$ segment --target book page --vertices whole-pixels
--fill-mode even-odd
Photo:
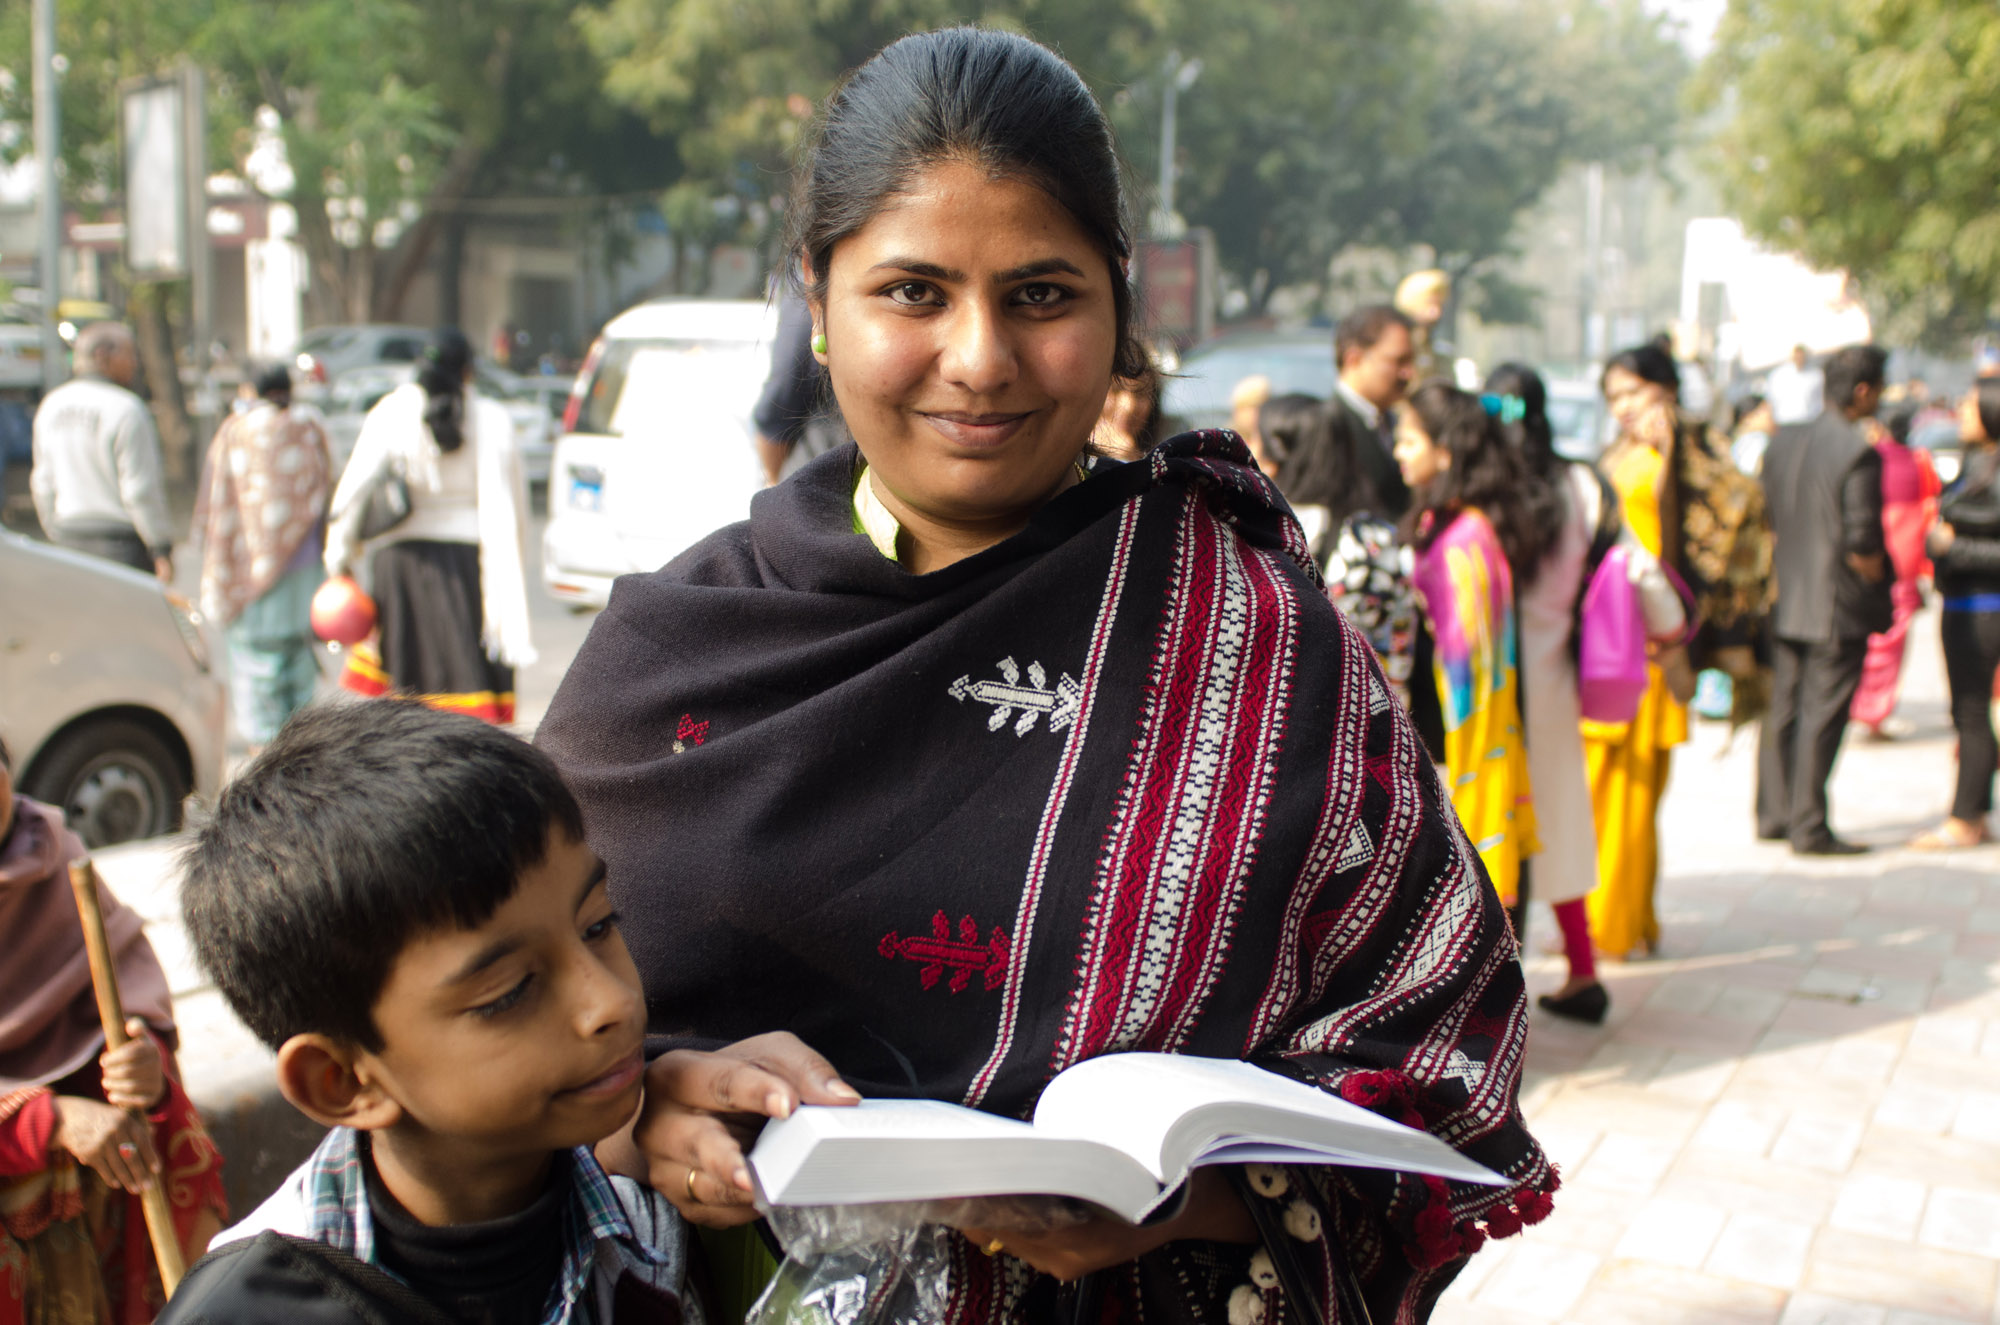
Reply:
[[[1501,1179],[1430,1135],[1403,1126],[1325,1092],[1241,1061],[1135,1053],[1103,1056],[1069,1068],[1049,1085],[1035,1113],[1037,1127],[1048,1133],[1085,1138],[1126,1151],[1167,1187],[1177,1185],[1189,1167],[1204,1162],[1327,1162],[1437,1174],[1469,1182],[1495,1183]]]
[[[951,1104],[924,1100],[871,1100],[850,1108],[802,1106],[789,1118],[766,1126],[750,1156],[750,1167],[761,1194],[772,1205],[848,1204],[1027,1194],[1067,1195],[1099,1204],[1132,1220],[1160,1197],[1159,1184],[1123,1153],[1084,1139],[1047,1136],[1029,1124]]]

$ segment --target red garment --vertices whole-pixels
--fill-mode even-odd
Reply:
[[[1888,553],[1898,581],[1913,581],[1931,574],[1924,547],[1926,537],[1936,518],[1941,485],[1928,453],[1901,444],[1885,434],[1873,444],[1882,460],[1883,526]]]
[[[23,1325],[47,1305],[41,1299],[47,1285],[34,1281],[30,1272],[64,1273],[70,1291],[87,1279],[92,1302],[83,1304],[100,1325],[149,1325],[164,1304],[140,1197],[107,1188],[92,1171],[51,1145],[56,1120],[54,1087],[26,1087],[0,1099],[0,1325]],[[176,1235],[184,1248],[205,1211],[227,1221],[220,1154],[172,1071],[170,1055],[166,1099],[148,1116],[154,1145],[164,1162],[163,1180],[173,1210]],[[34,1254],[32,1245],[61,1223],[77,1223],[75,1234]],[[73,1078],[61,1083],[64,1093],[85,1094],[84,1084]]]

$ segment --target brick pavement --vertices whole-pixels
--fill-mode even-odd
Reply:
[[[1479,1253],[1434,1315],[1439,1325],[1668,1325],[2000,1325],[2000,846],[1934,856],[1894,848],[1948,806],[1953,757],[1933,614],[1916,623],[1901,713],[1916,730],[1897,743],[1849,742],[1832,788],[1835,830],[1884,849],[1853,860],[1798,860],[1781,846],[1753,840],[1753,732],[1725,751],[1722,731],[1706,723],[1676,763],[1664,813],[1663,950],[1660,959],[1603,968],[1614,1005],[1602,1029],[1534,1013],[1522,1099],[1532,1126],[1566,1177],[1548,1221]],[[1528,985],[1539,994],[1563,981],[1547,910],[1530,920]]]

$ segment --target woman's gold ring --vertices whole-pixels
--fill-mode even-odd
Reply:
[[[685,1183],[686,1196],[689,1202],[698,1204],[702,1202],[695,1192],[694,1183],[696,1175],[696,1170],[690,1167],[687,1172]]]
[[[996,1237],[986,1244],[983,1249],[985,1255],[990,1257],[998,1254],[1004,1250],[1004,1244],[1002,1239]]]

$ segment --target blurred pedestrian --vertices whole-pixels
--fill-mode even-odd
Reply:
[[[1263,405],[1272,397],[1272,384],[1268,375],[1254,374],[1241,379],[1231,391],[1231,426],[1245,442],[1262,472],[1268,477],[1276,479],[1277,463],[1270,455],[1260,431],[1259,415]]]
[[[1960,407],[1960,428],[1966,456],[1961,475],[1938,503],[1938,523],[1928,542],[1937,590],[1942,600],[1941,634],[1958,748],[1956,786],[1951,813],[1940,826],[1916,838],[1912,845],[1925,849],[1963,848],[1989,841],[1996,762],[2000,762],[1992,719],[1991,697],[2000,669],[2000,444],[2000,376],[1980,379]]]
[[[1112,459],[1128,462],[1140,459],[1160,441],[1162,375],[1148,356],[1144,369],[1134,376],[1114,378],[1092,436],[1092,444],[1098,453]]]
[[[1911,427],[1920,407],[1913,400],[1886,411],[1880,427],[1874,432],[1872,443],[1882,462],[1882,519],[1885,545],[1893,575],[1891,590],[1893,618],[1888,630],[1869,637],[1861,678],[1851,710],[1852,720],[1866,728],[1871,738],[1882,739],[1888,735],[1884,727],[1895,707],[1909,628],[1923,601],[1921,583],[1931,572],[1925,553],[1925,539],[1936,519],[1941,485],[1928,452],[1908,446]]]
[[[1557,532],[1555,509],[1539,486],[1529,481],[1523,457],[1504,442],[1477,398],[1435,379],[1417,388],[1397,420],[1396,460],[1413,496],[1401,533],[1415,553],[1414,579],[1434,641],[1433,670],[1445,730],[1445,781],[1458,816],[1504,906],[1515,907],[1522,862],[1540,849],[1521,716],[1512,564],[1538,565]]]
[[[1669,353],[1651,343],[1620,352],[1607,363],[1600,384],[1619,433],[1598,464],[1616,492],[1625,526],[1647,553],[1688,582],[1696,595],[1699,629],[1694,643],[1659,649],[1648,669],[1649,684],[1631,721],[1620,723],[1584,721],[1583,730],[1598,841],[1599,885],[1587,900],[1597,951],[1618,959],[1655,952],[1660,938],[1654,899],[1659,867],[1658,810],[1670,776],[1673,749],[1686,741],[1696,666],[1719,666],[1731,676],[1736,713],[1750,716],[1761,703],[1763,678],[1750,642],[1761,636],[1769,593],[1769,540],[1758,485],[1735,470],[1726,441],[1679,412],[1679,371]]]
[[[282,363],[262,371],[255,380],[256,402],[249,411],[226,418],[211,446],[196,523],[202,546],[201,602],[205,612],[225,629],[233,707],[239,734],[255,751],[270,741],[293,711],[311,701],[320,675],[317,644],[310,625],[311,598],[323,580],[324,524],[332,480],[327,438],[315,411],[293,403],[291,374]]]
[[[1810,365],[1810,351],[1802,344],[1794,347],[1788,360],[1771,369],[1766,378],[1765,395],[1771,406],[1774,423],[1779,426],[1812,422],[1824,412],[1825,382],[1823,370]]]
[[[1412,320],[1392,306],[1378,305],[1360,309],[1342,319],[1335,329],[1336,388],[1327,404],[1334,437],[1344,453],[1354,456],[1358,466],[1355,508],[1373,511],[1393,521],[1400,520],[1410,503],[1410,492],[1395,463],[1395,406],[1404,399],[1415,379],[1416,352]]]
[[[1289,393],[1269,398],[1257,413],[1257,428],[1264,454],[1271,460],[1274,480],[1298,517],[1317,564],[1324,566],[1343,521],[1363,511],[1381,514],[1371,502],[1373,486],[1364,480],[1352,433],[1336,429],[1326,403],[1303,393]]]
[[[1625,533],[1616,495],[1590,466],[1564,461],[1556,452],[1546,410],[1546,387],[1539,375],[1522,364],[1502,364],[1487,377],[1482,403],[1496,419],[1499,434],[1521,458],[1528,501],[1554,525],[1545,550],[1534,562],[1514,562],[1527,759],[1541,849],[1524,867],[1523,896],[1549,905],[1558,924],[1567,966],[1565,984],[1537,1001],[1545,1010],[1577,1020],[1601,1023],[1610,1001],[1598,977],[1585,899],[1598,883],[1598,847],[1583,746],[1577,667],[1578,622],[1584,590],[1597,566]]]
[[[1436,336],[1452,291],[1451,278],[1440,269],[1426,269],[1406,275],[1399,283],[1392,302],[1394,307],[1410,320],[1414,354],[1414,382],[1421,382],[1434,377],[1452,378],[1453,368],[1450,347],[1441,343]]]
[[[787,292],[780,302],[778,325],[771,345],[771,365],[752,416],[758,454],[767,485],[779,482],[815,457],[848,440],[844,425],[827,405],[824,372],[816,360],[812,344],[812,319],[803,299],[794,292]]]
[[[59,545],[124,564],[171,583],[173,534],[167,506],[160,442],[148,407],[130,388],[139,368],[132,332],[119,322],[93,322],[78,334],[75,350],[76,377],[46,395],[35,415],[31,490],[44,532]]]
[[[393,390],[369,411],[334,495],[324,562],[330,574],[351,574],[367,555],[367,579],[378,610],[378,642],[350,649],[340,684],[364,696],[406,691],[436,706],[473,714],[498,724],[514,721],[515,668],[534,661],[524,575],[525,483],[511,421],[504,406],[472,390],[472,347],[455,327],[435,331],[420,361],[417,380]],[[402,484],[410,498],[408,516],[364,544],[361,534],[372,494],[389,484]]]
[[[68,866],[86,852],[57,809],[14,793],[8,752],[0,745],[0,947],[0,1321],[39,1325],[136,1325],[153,1320],[164,1300],[138,1192],[151,1182],[165,1185],[185,1262],[197,1260],[226,1217],[220,1157],[180,1084],[172,1053],[177,1035],[166,977],[136,915],[100,885],[104,923],[132,1039],[118,1050],[106,1050]]]
[[[1836,836],[1829,827],[1826,788],[1844,736],[1871,634],[1888,630],[1893,622],[1889,567],[1884,544],[1882,459],[1864,425],[1878,409],[1887,354],[1873,345],[1856,345],[1837,350],[1826,362],[1826,407],[1810,425],[1780,428],[1766,454],[1762,478],[1776,553],[1778,592],[1774,616],[1772,696],[1760,737],[1756,810],[1758,833],[1765,840],[1787,840],[1798,854],[1847,856],[1867,849]]]
[[[1752,394],[1740,401],[1735,408],[1731,431],[1731,459],[1742,473],[1754,477],[1761,472],[1762,461],[1775,425],[1770,404],[1763,395]]]

